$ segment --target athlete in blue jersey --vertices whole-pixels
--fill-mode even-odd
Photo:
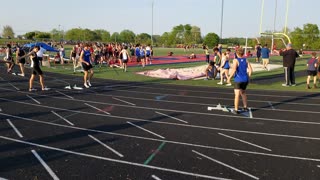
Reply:
[[[88,43],[84,47],[84,48],[81,53],[80,57],[84,71],[84,85],[87,89],[88,88],[91,86],[91,80],[93,76],[94,73],[92,67],[93,69],[91,62],[91,54]],[[90,77],[88,74],[90,71]]]
[[[139,63],[141,61],[140,56],[140,44],[137,44],[135,50],[135,54],[137,63]]]
[[[244,111],[248,111],[246,89],[249,82],[249,79],[252,73],[252,69],[251,65],[247,59],[243,57],[245,51],[241,48],[237,50],[237,58],[233,60],[233,66],[229,77],[228,78],[228,83],[234,75],[234,83],[235,81],[234,90],[235,95],[234,104],[234,109],[233,113],[235,114],[239,114],[239,107],[240,95],[241,95],[243,103],[243,109]]]

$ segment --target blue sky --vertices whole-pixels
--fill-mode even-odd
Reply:
[[[151,14],[152,0],[121,0],[117,1],[103,0],[56,0],[52,1],[46,0],[21,0],[17,1],[3,1],[1,11],[3,15],[0,21],[0,29],[5,25],[12,26],[16,34],[23,34],[32,30],[48,31],[60,28],[66,30],[73,28],[105,29],[111,32],[119,32],[125,29],[129,29],[136,33],[146,32],[151,34],[152,20]],[[201,28],[202,35],[213,32],[220,34],[221,0],[154,0],[154,34],[161,34],[165,32],[171,31],[172,27],[181,24],[188,24],[195,25]],[[224,8],[223,37],[254,37],[259,35],[261,4],[262,0],[224,0]],[[318,8],[320,5],[320,0],[290,0],[288,24],[288,28],[301,27],[307,23],[320,24],[318,17]],[[265,6],[262,30],[273,30],[275,9],[275,0],[265,0]],[[281,30],[285,25],[286,0],[277,0],[277,7],[276,29]],[[14,3],[19,2],[18,6]]]

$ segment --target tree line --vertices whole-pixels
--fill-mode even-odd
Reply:
[[[28,32],[23,35],[16,36],[19,38],[23,38],[31,40],[43,40],[66,41],[75,41],[73,42],[82,41],[117,42],[150,44],[154,44],[154,46],[165,47],[176,47],[177,45],[184,46],[200,45],[205,44],[213,48],[216,44],[220,43],[231,46],[236,44],[243,45],[246,43],[246,39],[237,37],[220,39],[220,38],[216,33],[212,32],[202,36],[200,27],[194,26],[187,24],[181,25],[174,26],[170,32],[165,32],[161,35],[151,35],[147,33],[136,34],[132,31],[127,29],[120,32],[114,32],[111,34],[108,30],[99,29],[93,30],[85,28],[74,28],[66,31],[54,29],[49,32],[44,32],[36,31]],[[320,34],[318,25],[309,23],[302,26],[302,28],[296,27],[293,31],[287,30],[288,34],[295,48],[300,49],[320,49]],[[263,44],[267,43],[267,44],[271,45],[271,37],[263,37],[251,38],[248,41],[248,46],[253,46],[259,42]],[[15,36],[12,26],[3,26],[2,37],[7,38],[12,38]],[[279,45],[284,44],[279,40],[274,41]],[[270,30],[265,32],[271,32]]]

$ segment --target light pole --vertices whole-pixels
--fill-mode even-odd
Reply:
[[[58,37],[59,41],[61,41],[61,25],[59,23],[58,28],[59,26],[58,31],[59,32]]]
[[[221,44],[222,36],[223,26],[223,22],[224,8],[224,0],[222,0],[221,13],[221,20],[220,24],[221,22],[220,27],[220,40],[219,40]]]
[[[153,46],[153,38],[154,24],[154,0],[152,0],[152,26],[151,39],[151,46]]]
[[[287,28],[288,20],[289,6],[289,0],[287,0],[286,3],[286,16],[285,25],[284,34],[287,34]]]

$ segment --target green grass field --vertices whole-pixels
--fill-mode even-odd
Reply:
[[[203,81],[202,79],[198,80],[175,80],[163,79],[148,77],[136,74],[136,72],[144,71],[148,70],[170,68],[182,68],[199,66],[206,64],[203,62],[197,62],[195,63],[186,63],[167,65],[161,65],[147,66],[143,69],[140,67],[129,67],[128,72],[123,72],[122,69],[115,68],[111,68],[104,66],[100,68],[98,67],[94,68],[95,73],[94,77],[97,78],[109,79],[127,81],[131,81],[153,83],[178,84],[176,85],[204,86],[211,87],[233,88],[231,87],[217,85],[218,80]],[[279,75],[283,76],[283,68],[279,68],[271,71],[262,71],[253,73],[252,79],[253,83],[250,84],[249,89],[273,90],[296,91],[306,91],[306,76],[296,78],[297,87],[282,87],[281,85],[283,81],[274,82],[269,84],[258,84],[254,83],[255,79],[263,77],[266,78],[270,77],[274,75]],[[84,76],[80,73],[73,74],[72,66],[70,63],[65,65],[56,65],[49,68],[43,68],[43,70],[53,72],[71,75],[78,76]],[[306,56],[297,60],[295,71],[302,71],[306,70],[306,60],[310,57]],[[270,59],[271,63],[276,64],[282,64],[282,57],[275,56]],[[310,92],[319,92],[319,89],[311,89]],[[255,60],[252,58],[248,59],[252,62]],[[162,52],[165,52],[169,49],[163,49]]]

